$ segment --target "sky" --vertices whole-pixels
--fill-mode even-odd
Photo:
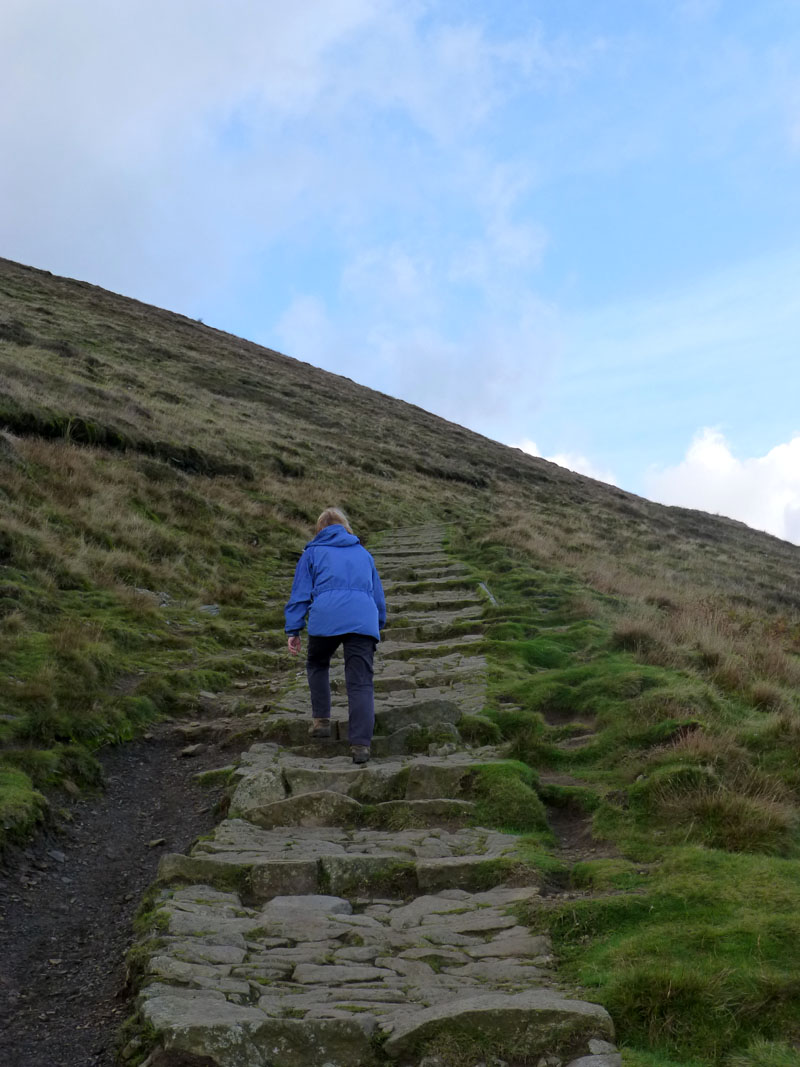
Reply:
[[[2,0],[0,27],[0,255],[178,311],[411,402],[488,436],[656,500],[725,514],[800,544],[800,5],[793,0],[293,0]]]

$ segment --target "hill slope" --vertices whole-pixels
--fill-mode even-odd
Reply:
[[[321,506],[338,503],[365,537],[390,526],[433,520],[453,523],[450,547],[470,562],[498,600],[489,628],[490,698],[475,728],[509,744],[515,756],[551,776],[539,786],[543,799],[569,816],[590,812],[595,837],[612,843],[622,859],[578,865],[570,877],[593,889],[594,898],[552,919],[581,982],[597,985],[602,1002],[629,1020],[628,1038],[641,1049],[701,1062],[780,1064],[781,1047],[758,1053],[759,1034],[788,1041],[797,1036],[788,1007],[795,969],[786,954],[787,926],[764,929],[764,913],[798,910],[790,889],[797,851],[800,654],[800,549],[725,519],[657,505],[508,448],[397,400],[174,314],[40,271],[0,260],[0,487],[4,504],[0,527],[0,833],[24,835],[45,811],[44,791],[94,782],[98,745],[131,736],[158,715],[192,707],[194,693],[264,669],[283,671],[281,609],[292,565]],[[702,909],[722,881],[724,924]],[[559,775],[582,785],[559,788]],[[698,901],[688,920],[683,904]]]

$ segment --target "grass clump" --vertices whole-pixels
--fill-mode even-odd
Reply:
[[[668,1058],[695,1057],[707,1065],[728,1063],[727,1057],[756,1039],[775,1040],[797,1028],[796,999],[800,990],[794,948],[800,928],[800,862],[690,847],[675,851],[649,874],[637,892],[573,901],[556,910],[552,929],[570,974],[586,986],[611,1011],[625,1044],[644,1049],[660,1049]],[[627,873],[611,868],[598,872],[583,868],[582,875],[612,882]]]
[[[458,724],[458,729],[461,736],[468,744],[481,746],[499,744],[502,739],[501,729],[497,723],[485,715],[463,715]]]
[[[520,762],[506,761],[484,765],[477,770],[472,786],[476,802],[475,818],[478,824],[520,833],[548,829],[545,810],[536,790],[538,783],[537,775],[529,766]]]
[[[756,1038],[751,1042],[745,1052],[732,1056],[728,1062],[727,1067],[800,1067],[800,1047],[782,1041],[776,1042]]]
[[[668,841],[701,843],[711,848],[722,848],[732,851],[789,854],[797,846],[798,812],[780,786],[753,772],[722,782],[711,767],[692,763],[661,766],[646,780],[633,786],[630,791],[632,803],[642,809],[639,822],[654,823],[662,828]]]
[[[12,841],[22,840],[45,816],[48,806],[45,797],[36,789],[29,775],[19,768],[0,762],[0,847]]]
[[[576,887],[604,891],[633,889],[646,883],[646,874],[636,865],[625,859],[602,859],[578,862],[571,868],[571,882]]]

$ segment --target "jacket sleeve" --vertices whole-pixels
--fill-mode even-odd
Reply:
[[[305,625],[305,619],[313,598],[312,592],[313,582],[310,565],[310,552],[304,551],[297,565],[289,600],[285,606],[285,632],[290,635],[298,635]]]
[[[373,561],[372,570],[372,588],[373,598],[378,609],[379,623],[379,629],[385,628],[387,614],[385,597],[381,582]]]

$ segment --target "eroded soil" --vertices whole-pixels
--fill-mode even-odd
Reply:
[[[187,741],[167,725],[152,730],[152,738],[109,749],[102,759],[107,790],[71,804],[60,826],[41,833],[29,846],[7,856],[0,870],[0,1064],[12,1067],[112,1067],[119,1026],[130,1010],[123,959],[132,940],[132,920],[146,887],[153,881],[161,852],[186,850],[195,837],[210,830],[220,817],[213,811],[221,793],[198,785],[192,778],[198,771],[232,761],[234,753],[206,745],[191,759],[179,755]]]

